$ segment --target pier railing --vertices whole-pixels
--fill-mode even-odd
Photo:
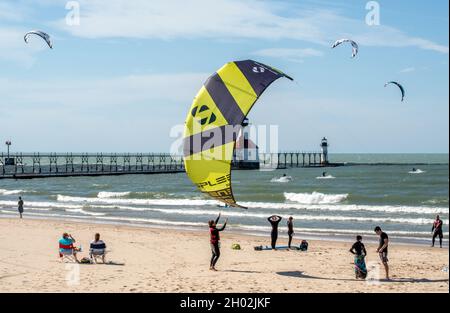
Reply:
[[[0,156],[0,178],[26,178],[49,177],[88,176],[113,175],[138,174],[172,173],[183,172],[184,168],[182,158],[168,154],[155,154],[151,153],[147,154],[103,154],[105,153],[91,154],[86,153],[78,154],[68,153],[64,154],[50,153],[38,153],[28,154],[20,153],[12,154],[8,157],[1,153]]]
[[[185,171],[182,156],[175,156],[165,153],[136,153],[132,154],[98,153],[94,154],[84,153],[18,153],[6,155],[0,152],[0,178],[32,178],[55,177],[84,176],[120,175],[133,174],[148,174],[177,173]],[[255,160],[248,162],[234,162],[233,168],[251,169],[260,168],[275,169],[293,167],[320,167],[328,165],[321,163],[322,157],[320,152],[282,152],[278,153],[260,153],[257,161],[258,167],[253,167]]]

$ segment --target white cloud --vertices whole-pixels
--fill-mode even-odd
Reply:
[[[173,139],[168,136],[172,126],[183,123],[193,98],[209,75],[202,73],[181,73],[179,74],[158,74],[123,76],[111,78],[90,78],[83,80],[62,80],[57,78],[46,80],[14,80],[0,77],[0,93],[2,97],[0,107],[0,127],[2,135],[13,139],[16,143],[16,149],[24,151],[36,150],[41,151],[65,150],[92,151],[168,151]]]
[[[22,11],[17,9],[17,7],[5,2],[0,2],[0,21],[6,21],[4,20],[13,21],[20,21],[24,18],[23,17]]]
[[[263,1],[249,0],[244,2],[236,0],[193,0],[189,1],[175,0],[158,1],[138,0],[131,1],[119,0],[111,0],[107,2],[100,0],[80,0],[81,8],[81,26],[65,26],[65,19],[61,19],[54,24],[76,36],[88,38],[156,38],[163,39],[186,38],[238,38],[276,40],[285,39],[304,41],[317,44],[328,45],[337,38],[347,36],[359,41],[361,45],[372,46],[399,47],[412,47],[444,53],[448,53],[448,47],[429,40],[410,36],[395,28],[387,26],[381,26],[371,27],[365,24],[364,18],[356,19],[347,18],[333,11],[316,9],[309,10],[292,8],[292,3],[288,14],[282,14],[287,11],[283,4]]]
[[[27,45],[24,41],[23,37],[26,32],[25,30],[16,28],[10,28],[0,27],[0,40],[1,44],[0,55],[0,59],[5,59],[9,61],[14,61],[26,67],[30,67],[34,63],[34,59],[33,55],[42,50],[44,48],[40,45]]]
[[[297,62],[303,62],[303,59],[309,57],[319,57],[325,54],[321,51],[310,48],[299,49],[279,48],[271,48],[267,49],[264,49],[256,51],[252,53],[253,55],[265,57],[282,58],[290,61]]]
[[[56,105],[77,108],[99,108],[148,103],[146,104],[156,106],[160,103],[165,104],[172,102],[181,103],[191,102],[193,97],[200,88],[209,75],[201,73],[180,73],[178,74],[163,74],[133,75],[110,78],[105,78],[78,80],[22,80],[0,79],[0,93],[5,101],[17,107],[27,108],[31,106],[40,107],[52,107]],[[26,92],[22,91],[26,88]]]
[[[408,67],[403,69],[399,72],[402,73],[410,73],[416,71],[416,68],[414,67]]]

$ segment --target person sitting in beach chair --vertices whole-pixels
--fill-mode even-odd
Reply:
[[[74,244],[76,241],[71,235],[67,233],[63,233],[62,237],[59,241],[59,255],[62,262],[65,259],[73,260],[78,263],[80,262],[77,258],[77,252],[81,251],[82,250],[75,247],[74,248]]]
[[[97,233],[95,234],[95,238],[90,244],[90,257],[93,262],[97,263],[97,258],[102,258],[102,262],[105,263],[106,249],[106,244],[100,239],[100,235],[101,234]]]

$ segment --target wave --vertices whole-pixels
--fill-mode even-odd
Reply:
[[[138,211],[146,211],[146,207],[132,206],[139,205],[147,206],[152,205],[177,207],[182,206],[200,207],[205,206],[213,206],[215,209],[219,203],[213,200],[175,199],[110,199],[85,198],[61,196],[59,196],[57,202],[26,202],[26,208],[30,207],[60,209],[82,209],[91,208],[120,209]],[[399,214],[449,214],[449,207],[392,206],[345,205],[344,204],[330,205],[323,205],[317,204],[305,205],[293,203],[276,203],[254,202],[241,202],[240,204],[250,209],[281,210],[315,211],[344,212],[379,212]],[[17,203],[14,201],[0,201],[0,207],[16,207]]]
[[[137,218],[127,217],[88,216],[65,215],[59,214],[27,213],[31,216],[60,218],[67,219],[91,219],[103,221],[130,222],[145,223],[163,226],[175,226],[200,227],[204,228],[207,223],[197,222],[188,222],[170,221],[162,219]],[[338,234],[343,235],[347,234],[373,235],[373,232],[366,230],[344,229],[302,228],[296,228],[296,233],[299,234],[322,235],[329,235]],[[262,232],[267,232],[271,230],[271,226],[242,225],[244,224],[230,224],[229,229],[244,230]],[[390,230],[388,234],[395,236],[401,236],[412,239],[414,238],[408,236],[417,236],[422,237],[417,239],[422,239],[425,237],[429,237],[429,232],[420,232],[418,231],[414,232]],[[11,215],[17,213],[13,211],[0,210],[0,213]],[[448,232],[444,234],[448,237]]]
[[[430,219],[424,218],[390,218],[368,217],[337,216],[317,215],[295,215],[295,219],[301,221],[322,221],[345,222],[371,222],[384,223],[405,224],[426,225],[430,224]],[[216,210],[193,210],[149,208],[146,210],[168,214],[187,215],[217,215],[222,211]],[[224,214],[228,217],[249,217],[265,219],[272,214],[244,212],[228,211]],[[286,220],[290,215],[280,215]],[[443,220],[444,224],[448,226],[448,220]]]
[[[379,206],[357,205],[345,205],[341,204],[335,205],[317,205],[315,204],[307,205],[288,203],[277,203],[243,202],[241,204],[246,207],[251,208],[268,209],[289,210],[294,209],[298,210],[317,211],[341,211],[348,212],[346,211],[360,212],[358,211],[376,212],[395,213],[400,214],[404,213],[425,214],[449,214],[449,207],[421,207],[399,206]]]
[[[329,179],[333,179],[337,178],[331,175],[327,175],[325,176],[319,176],[315,178],[318,179],[322,179],[324,180]]]
[[[197,222],[199,223],[189,222],[181,222],[169,221],[157,219],[138,218],[126,217],[117,217],[95,216],[81,216],[73,215],[53,214],[31,213],[27,214],[32,216],[49,217],[54,217],[68,219],[66,218],[73,219],[85,219],[104,220],[124,222],[137,222],[154,224],[161,225],[180,226],[184,226],[199,227],[197,226],[207,227],[207,223],[203,223]],[[0,210],[0,213],[9,214],[17,214],[14,211]]]
[[[67,209],[64,211],[74,213],[78,213],[86,215],[95,216],[103,216],[107,214],[103,213],[89,212],[82,209]]]
[[[422,174],[427,172],[420,169],[418,169],[414,171],[410,171],[407,173],[412,174]]]
[[[152,205],[175,206],[198,206],[207,205],[216,206],[220,204],[220,201],[210,200],[181,199],[129,199],[107,198],[94,198],[76,197],[60,195],[57,195],[57,201],[62,202],[88,203],[107,204],[121,204],[144,205]]]
[[[336,229],[306,228],[295,228],[296,233],[309,234],[342,234],[367,235],[374,236],[374,232],[369,230],[341,229]],[[398,231],[392,230],[388,231],[389,235],[404,236],[418,236],[429,237],[431,233],[427,232],[422,232],[416,231],[417,232],[406,231]],[[272,228],[269,226],[244,225],[243,225],[233,225],[229,228],[237,227],[244,230],[248,230],[264,232],[270,232]],[[448,232],[444,235],[448,236]]]
[[[276,178],[272,178],[271,181],[273,183],[288,183],[294,180],[293,179],[291,176],[284,176],[282,177]]]
[[[317,192],[311,193],[284,193],[285,198],[290,201],[299,203],[304,204],[335,204],[344,201],[348,198],[348,194],[331,194],[329,195]]]
[[[242,204],[250,209],[247,211],[237,212],[231,213],[234,211],[227,210],[225,214],[233,214],[233,216],[252,217],[266,217],[272,214],[270,213],[259,214],[255,216],[252,210],[255,209],[272,209],[276,210],[283,209],[293,209],[309,211],[332,211],[354,212],[365,211],[379,213],[377,212],[396,213],[406,213],[429,214],[448,214],[449,210],[445,208],[433,208],[411,207],[388,207],[358,206],[354,205],[336,206],[316,206],[312,205],[307,208],[299,205],[295,208],[291,205],[287,204],[265,203],[261,203],[243,202]],[[151,211],[165,213],[173,213],[189,215],[216,214],[224,210],[218,210],[183,209],[172,209],[154,208],[114,205],[97,205],[94,207],[105,209],[114,209],[136,211]]]
[[[98,193],[97,198],[103,199],[106,198],[119,198],[123,197],[128,196],[132,193],[130,192],[109,192],[103,191]]]
[[[27,209],[33,207],[41,208],[62,209],[77,209],[85,207],[82,205],[73,205],[61,203],[51,202],[27,202],[29,201],[25,202],[25,209]],[[0,201],[0,207],[15,207],[17,206],[17,202],[13,201]]]
[[[348,216],[318,215],[303,215],[295,214],[296,220],[311,221],[349,222],[367,222],[380,223],[403,224],[425,225],[430,224],[430,218],[402,218],[380,217],[370,217]],[[222,210],[207,209],[209,210],[195,209],[178,209],[156,208],[141,208],[125,206],[121,206],[107,207],[103,206],[100,208],[110,208],[137,211],[147,211],[173,215],[173,214],[180,215],[202,216],[209,215],[214,216],[219,214]],[[265,219],[269,216],[275,214],[281,215],[281,216],[286,219],[292,214],[281,214],[278,212],[262,213],[247,211],[240,211],[227,210],[225,214],[229,217],[254,218]],[[444,220],[444,224],[448,225],[448,220]]]
[[[318,211],[342,211],[344,212],[349,211],[360,212],[358,211],[379,212],[401,214],[406,214],[410,213],[417,214],[449,214],[449,207],[431,207],[409,206],[377,206],[342,204],[327,205],[325,204],[313,204],[254,202],[240,202],[240,204],[251,209],[295,210]],[[98,207],[102,205],[108,205],[116,207],[121,206],[149,206],[153,205],[179,207],[179,206],[194,207],[210,206],[217,207],[220,203],[214,200],[186,199],[128,199],[106,198],[101,199],[97,198],[88,198],[57,195],[58,203],[48,204],[47,202],[45,205],[57,208],[59,207],[64,208],[68,206],[73,206],[67,208],[82,208],[87,205],[94,205]],[[132,208],[137,211],[141,211],[146,210],[139,207]],[[10,201],[9,204],[15,206],[17,203]],[[71,205],[67,203],[78,203],[78,205]],[[6,202],[0,201],[0,206]],[[38,203],[33,203],[33,205],[38,205]],[[329,199],[322,199],[324,200],[329,201]]]
[[[447,204],[449,200],[447,199],[429,199],[431,200],[423,201],[422,204],[430,204],[434,205],[443,204]]]
[[[0,189],[0,195],[13,195],[25,193],[27,191],[21,190],[12,190]]]

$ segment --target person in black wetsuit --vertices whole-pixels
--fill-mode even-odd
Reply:
[[[388,261],[389,263],[388,256],[388,252],[389,238],[387,234],[381,230],[381,227],[377,226],[374,230],[376,234],[381,237],[380,238],[379,246],[377,249],[377,253],[379,253],[380,258],[385,268],[386,275],[386,279],[389,280],[389,268]]]
[[[217,223],[218,223],[221,216],[221,214],[219,214],[219,215],[215,221],[211,220],[207,223],[209,224],[210,238],[210,243],[211,247],[212,255],[210,263],[210,270],[212,270],[217,271],[215,267],[216,264],[220,256],[220,232],[224,230],[226,226],[228,219],[225,220],[225,222],[221,228],[217,228]]]
[[[23,197],[19,197],[18,206],[18,210],[20,218],[21,219],[22,219],[24,210],[24,202],[22,198]]]
[[[293,216],[289,217],[287,224],[288,230],[288,236],[289,238],[288,243],[288,247],[290,250],[294,232],[293,217],[291,217]]]
[[[436,219],[433,224],[432,231],[433,235],[432,240],[432,246],[433,248],[435,244],[435,240],[439,235],[440,247],[441,248],[442,248],[443,234],[443,229],[442,231],[443,224],[442,219],[441,221],[439,214],[438,216],[437,214]]]
[[[358,235],[356,238],[357,241],[355,242],[349,251],[356,257],[354,257],[355,271],[356,279],[360,278],[365,279],[367,276],[367,269],[365,261],[365,258],[367,254],[367,252],[363,243],[362,242],[362,236]]]
[[[278,225],[279,223],[282,219],[282,217],[274,215],[268,218],[268,220],[272,226],[271,237],[271,245],[273,250],[276,250],[276,243],[278,236]]]

